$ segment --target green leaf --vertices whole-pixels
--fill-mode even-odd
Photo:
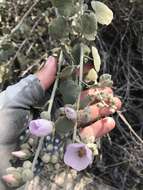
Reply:
[[[65,0],[67,1],[61,0],[51,0],[53,5],[53,6],[57,8],[60,15],[70,17],[68,16],[72,16],[74,13],[75,8],[74,5],[73,0]]]
[[[52,20],[52,21],[49,25],[49,32],[50,36],[54,39],[59,39],[68,37],[69,33],[69,27],[67,22],[63,17],[59,17]]]
[[[72,75],[74,69],[73,66],[68,66],[64,68],[60,74],[60,78],[63,79],[67,78]]]
[[[58,8],[60,7],[64,7],[67,6],[65,7],[72,5],[73,4],[73,0],[65,0],[67,1],[63,0],[51,0],[51,1],[53,5],[54,6]]]
[[[78,65],[80,61],[80,52],[81,50],[80,45],[78,42],[77,45],[76,43],[72,49],[72,55],[74,59],[74,64]]]
[[[60,93],[62,94],[63,100],[65,104],[74,104],[76,101],[78,97],[80,90],[79,86],[72,80],[71,79],[67,79],[69,80],[61,81],[59,88]]]
[[[80,55],[81,47],[80,43],[77,43],[73,46],[72,51],[72,55],[74,59],[74,62],[77,66],[79,64],[80,60]],[[86,45],[84,44],[82,45],[83,49],[84,55],[89,56],[90,50],[90,48]]]
[[[84,55],[90,56],[89,55],[91,51],[89,47],[87,45],[83,44],[82,47],[83,45],[83,49]]]
[[[81,18],[79,22],[80,22],[81,29],[81,33],[85,36],[86,39],[94,40],[97,32],[97,26],[96,17],[94,13],[85,13],[85,14],[81,16]]]
[[[99,22],[101,24],[105,25],[109,25],[111,22],[113,18],[113,14],[112,10],[107,7],[109,6],[107,6],[103,3],[99,1],[93,1],[92,0],[91,5],[96,14],[97,22]]]
[[[95,69],[93,69],[89,70],[89,71],[85,78],[87,82],[88,81],[92,81],[96,82],[98,77],[97,72],[96,73]]]
[[[65,134],[71,132],[74,128],[74,122],[73,121],[68,119],[64,116],[63,117],[59,117],[55,123],[55,129],[57,133],[61,134]]]
[[[94,64],[95,69],[98,73],[100,71],[101,61],[100,56],[96,47],[92,46],[92,53]]]

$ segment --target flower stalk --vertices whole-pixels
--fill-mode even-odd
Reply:
[[[57,75],[57,77],[55,81],[51,96],[50,101],[49,99],[49,104],[47,114],[50,121],[51,119],[51,113],[54,100],[56,92],[58,85],[59,79],[59,75]],[[36,152],[35,154],[35,158],[34,156],[32,167],[32,171],[34,171],[35,165],[40,153],[40,151],[42,148],[43,143],[44,139],[44,137],[41,137],[39,141],[38,147]],[[61,51],[59,59],[58,69],[58,73],[60,72],[61,68],[61,66],[63,58],[63,52]]]
[[[79,95],[77,100],[76,109],[77,114],[78,114],[80,106],[80,100],[82,88],[83,73],[83,63],[84,55],[83,46],[81,43],[80,56],[80,66],[79,81],[79,86],[80,90]],[[75,142],[76,138],[78,124],[77,119],[74,127],[73,138],[73,144]]]

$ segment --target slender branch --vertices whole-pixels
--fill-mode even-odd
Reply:
[[[129,129],[139,141],[143,144],[143,140],[138,136],[129,123],[120,111],[117,111],[117,112],[119,116],[122,120],[128,127]]]
[[[51,113],[54,100],[58,84],[59,80],[59,75],[57,75],[57,77],[55,81],[51,96],[49,103],[48,109],[47,113],[48,111],[48,117],[50,121],[51,119]],[[34,171],[35,165],[40,153],[40,151],[42,147],[44,139],[44,137],[41,137],[39,142],[38,147],[36,151],[32,166],[32,171]],[[59,73],[61,69],[62,59],[63,61],[63,55],[62,51],[61,51],[59,59],[58,72]]]
[[[80,67],[79,82],[79,86],[80,90],[79,95],[77,101],[77,110],[76,108],[77,114],[78,114],[80,106],[80,99],[82,88],[83,74],[83,62],[84,56],[83,47],[81,43],[80,61]],[[78,124],[77,120],[74,127],[73,138],[73,144],[75,142],[76,138]]]

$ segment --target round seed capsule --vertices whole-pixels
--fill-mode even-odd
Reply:
[[[18,167],[17,169],[16,167],[16,171],[20,173],[22,173],[23,169],[22,167]]]
[[[28,142],[32,147],[34,144],[34,139],[33,138],[29,138],[28,141]]]
[[[48,170],[49,172],[52,171],[50,172],[54,171],[54,168],[52,164],[48,164]]]
[[[52,163],[54,164],[58,162],[59,156],[57,155],[52,155],[51,160]]]
[[[22,174],[22,178],[24,182],[25,182],[32,179],[33,177],[33,173],[30,169],[27,169],[23,170]]]
[[[58,163],[56,163],[54,167],[55,167],[56,171],[57,170],[60,168],[60,164]]]
[[[29,161],[25,161],[23,164],[23,168],[26,169],[30,169],[32,167],[32,163]]]
[[[45,153],[42,157],[43,158],[41,158],[44,163],[48,163],[50,161],[51,157],[49,154]]]
[[[53,149],[53,145],[51,144],[50,143],[47,147],[48,152],[49,151],[52,151]]]
[[[6,173],[9,174],[11,174],[16,171],[16,168],[14,167],[10,167],[6,169]]]
[[[30,149],[30,147],[28,143],[25,143],[20,146],[22,150],[23,149]]]

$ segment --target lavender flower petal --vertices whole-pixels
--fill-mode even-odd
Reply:
[[[91,163],[92,165],[93,159],[92,152],[85,144],[81,144],[75,143],[76,144],[72,144],[68,145],[64,156],[64,160],[65,164],[69,166],[78,171],[80,171],[86,169]],[[79,151],[81,150],[83,150],[86,152],[81,156],[79,155]]]
[[[35,120],[32,120],[29,125],[29,129],[31,133],[32,134],[38,137],[41,137],[46,136],[52,132],[54,124],[52,121],[50,121],[43,119],[39,119]]]

